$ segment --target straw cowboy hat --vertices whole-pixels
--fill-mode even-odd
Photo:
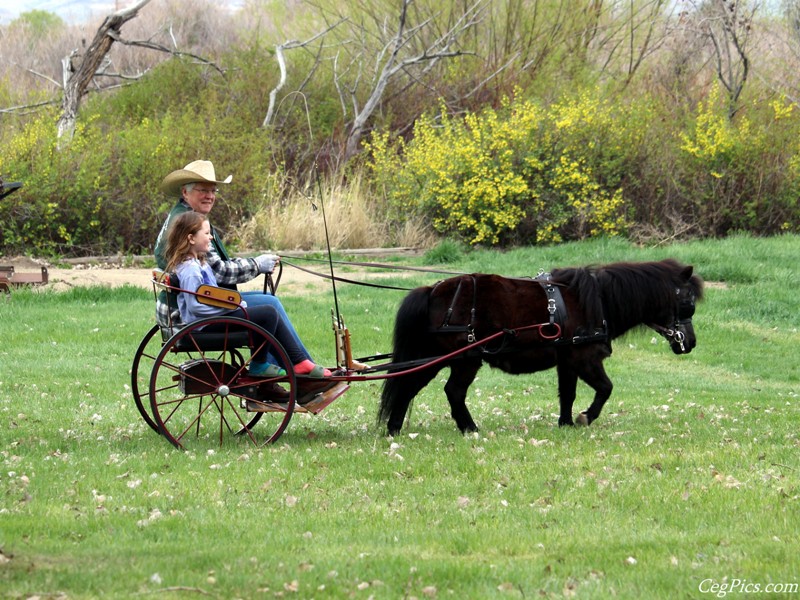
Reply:
[[[232,182],[232,175],[228,175],[224,180],[217,180],[214,167],[211,161],[197,160],[188,164],[182,169],[174,171],[167,175],[161,183],[161,190],[170,195],[178,195],[183,185],[190,183],[198,182],[213,183],[217,184],[224,183],[226,184]]]

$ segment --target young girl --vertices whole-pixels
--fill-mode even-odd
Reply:
[[[181,289],[194,293],[203,284],[217,286],[215,275],[204,259],[212,240],[210,224],[206,216],[192,210],[178,215],[170,226],[166,247],[167,271],[177,274]],[[207,317],[222,315],[246,318],[273,334],[285,349],[291,360],[295,374],[318,378],[331,376],[331,371],[314,364],[306,350],[295,341],[287,325],[273,306],[266,305],[249,307],[246,314],[241,308],[229,309],[212,306],[199,302],[197,296],[191,293],[180,293],[178,297],[178,305],[183,323],[188,323]],[[267,362],[266,350],[262,350],[252,357],[248,372],[252,377],[273,377],[285,375],[285,371],[278,366]]]

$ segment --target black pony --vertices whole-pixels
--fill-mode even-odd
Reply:
[[[478,431],[465,403],[467,391],[483,362],[512,374],[530,373],[557,367],[560,407],[559,425],[574,425],[572,411],[578,378],[595,390],[594,402],[575,419],[579,425],[587,425],[597,419],[613,388],[602,363],[611,353],[611,341],[639,325],[648,325],[667,338],[675,354],[689,353],[697,344],[691,319],[695,310],[695,301],[702,298],[703,282],[690,267],[668,258],[659,262],[620,263],[597,267],[558,269],[534,278],[510,278],[485,274],[462,275],[411,291],[400,306],[395,323],[392,368],[384,382],[378,419],[387,423],[389,435],[399,433],[411,401],[446,365],[451,369],[445,388],[453,419],[462,432]]]

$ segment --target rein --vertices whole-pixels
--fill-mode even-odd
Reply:
[[[333,260],[333,264],[338,264],[348,266],[357,266],[377,268],[393,270],[408,271],[416,271],[440,274],[457,275],[463,275],[468,273],[442,270],[423,267],[403,266],[399,266],[380,263],[366,262],[338,261]],[[320,262],[328,264],[326,260],[295,256],[285,256],[292,260],[302,260],[310,262]]]
[[[410,291],[415,288],[403,287],[372,283],[349,279],[338,276],[324,274],[301,266],[282,257],[281,262],[302,271],[319,277],[325,279],[367,287],[405,291]],[[335,264],[354,266],[364,266],[406,271],[419,271],[432,273],[460,275],[464,273],[433,270],[417,267],[400,267],[389,265],[383,265],[375,263],[362,263],[354,262],[332,261]],[[289,257],[294,261],[300,257]],[[303,260],[315,260],[313,259],[300,259]]]

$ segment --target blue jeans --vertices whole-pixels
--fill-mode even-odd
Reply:
[[[242,299],[246,302],[248,307],[252,307],[264,305],[273,307],[287,328],[288,332],[295,344],[301,351],[305,359],[311,359],[310,355],[300,339],[285,310],[280,300],[275,296],[256,291],[241,292]],[[269,355],[268,361],[274,364],[278,364],[277,358]],[[280,365],[285,367],[287,365]]]

